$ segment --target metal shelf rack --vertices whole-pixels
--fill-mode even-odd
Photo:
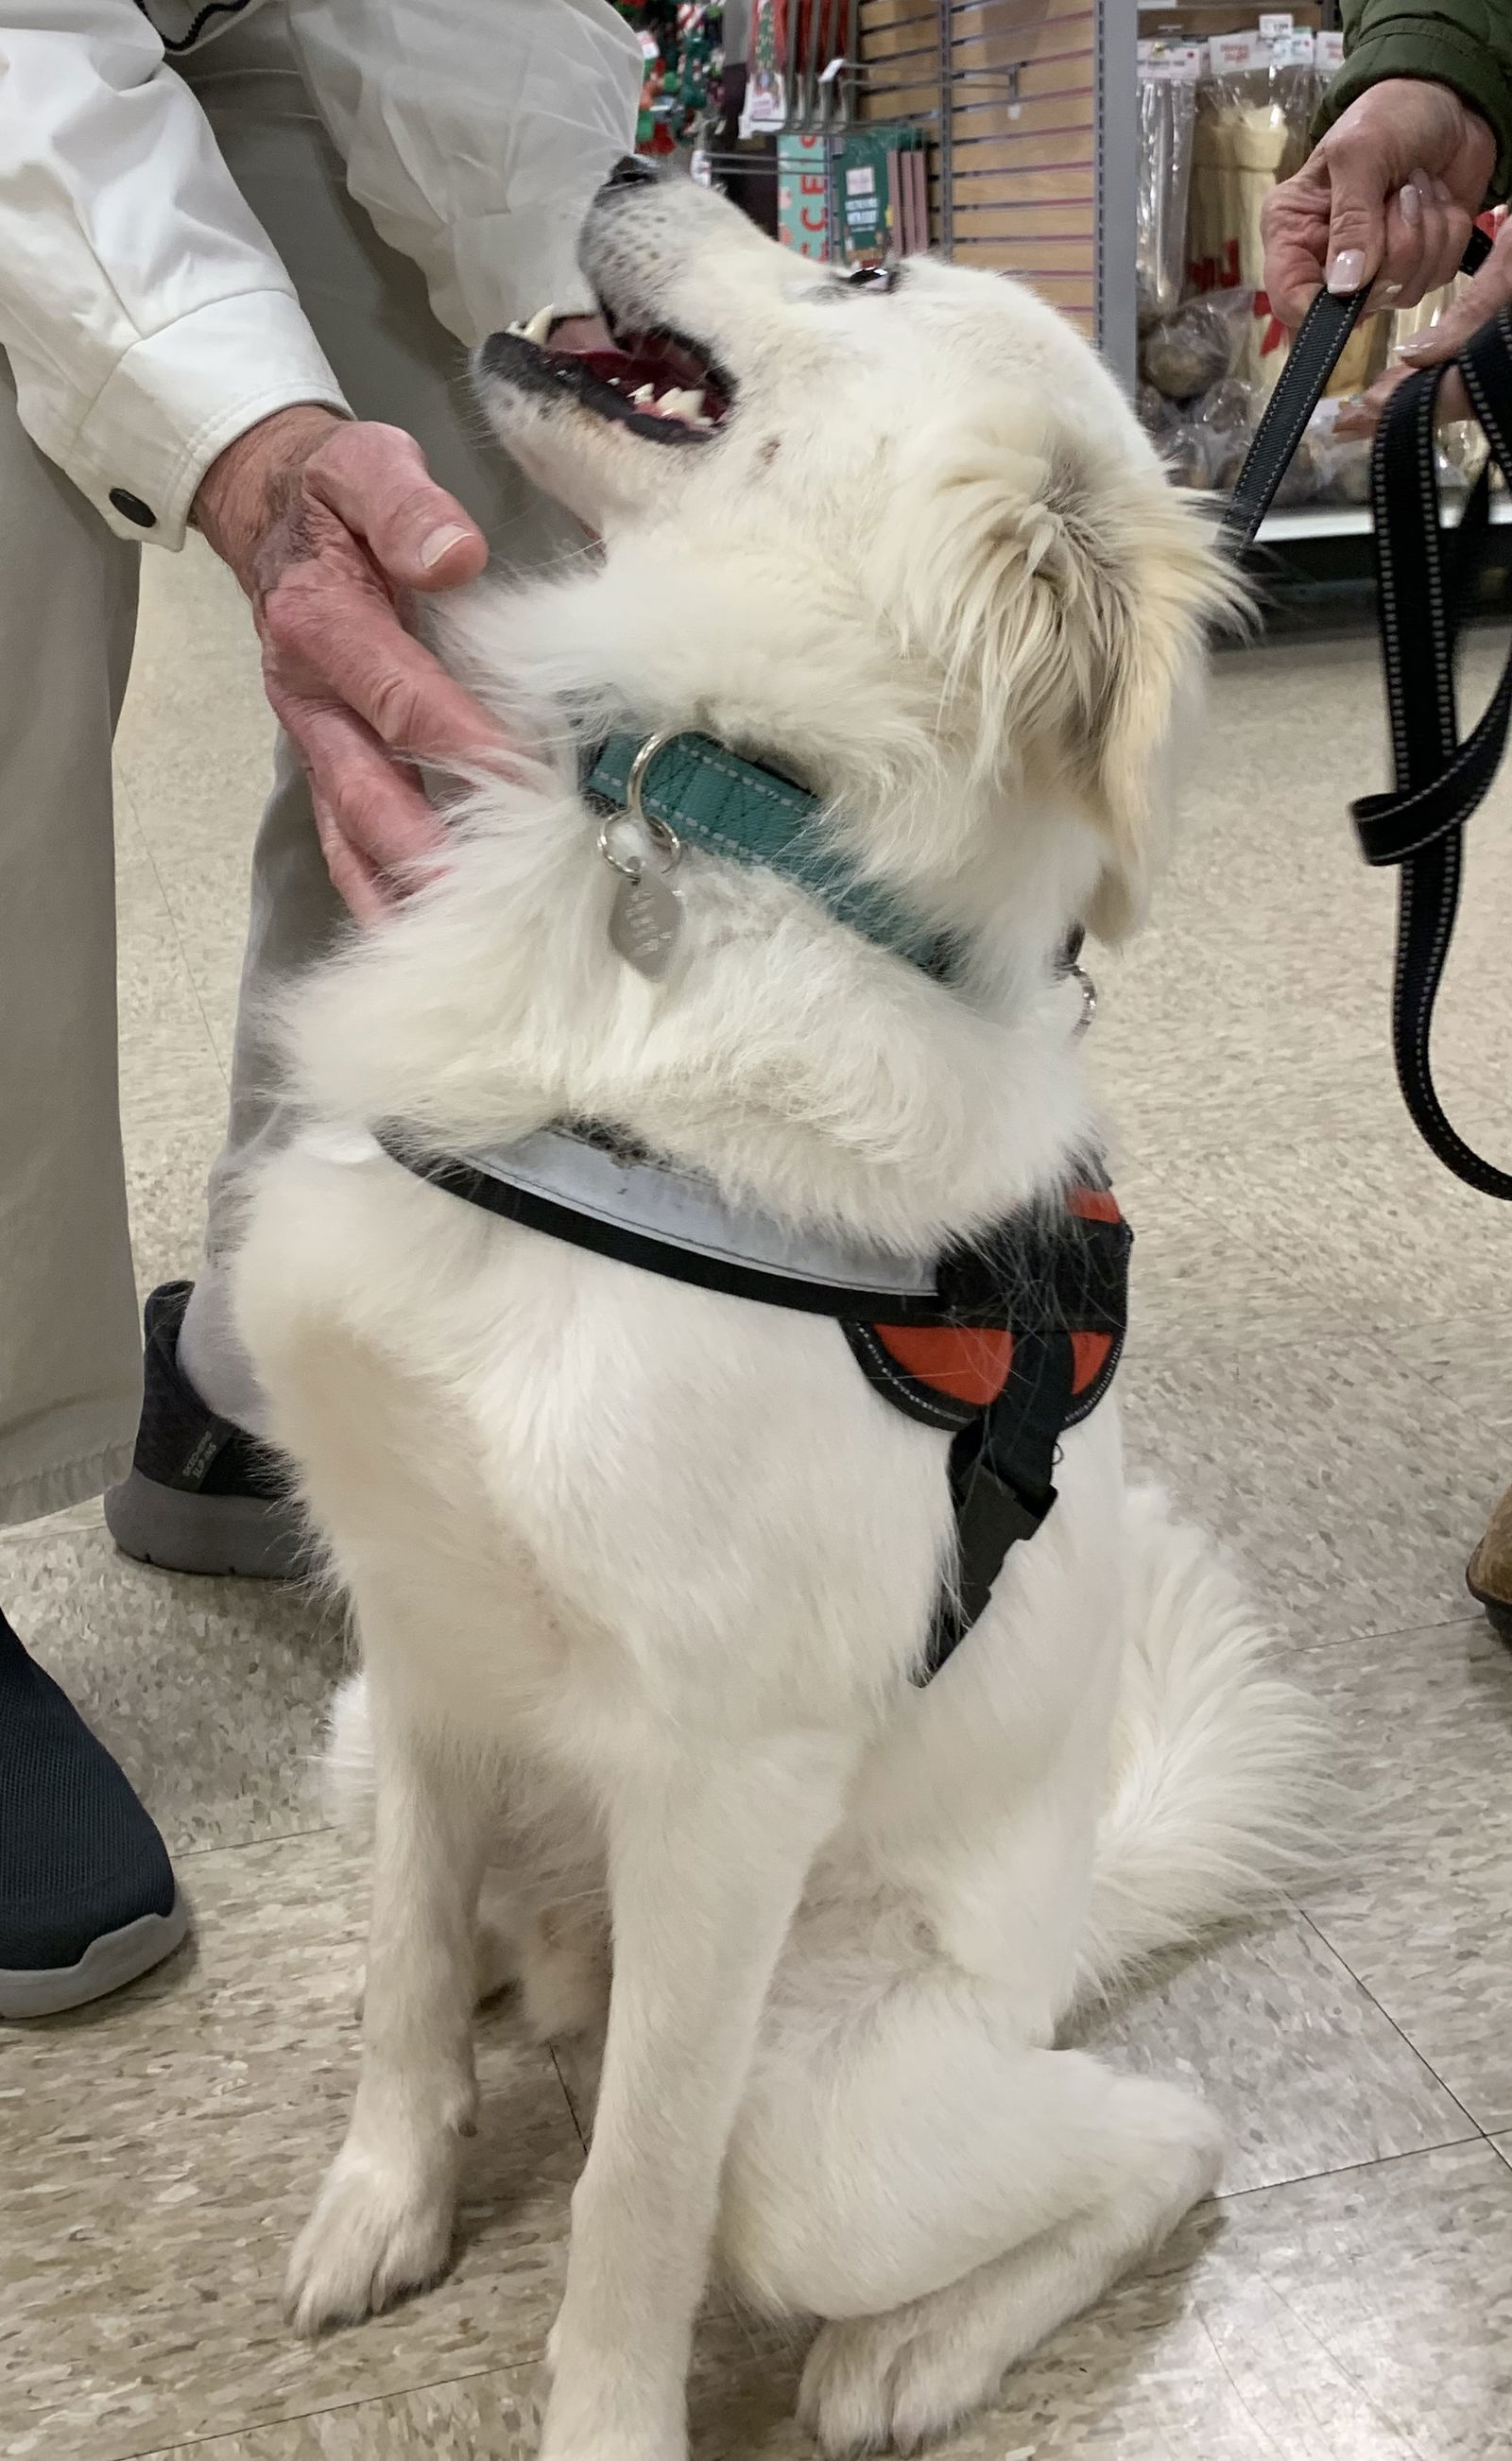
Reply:
[[[1135,257],[1137,0],[853,0],[842,64],[835,79],[787,123],[822,130],[868,120],[905,120],[925,131],[929,154],[932,243],[943,255],[1022,275],[1097,341],[1113,367],[1132,390],[1136,349]],[[772,144],[733,146],[730,122],[705,157],[711,175],[752,199],[774,197],[777,169]]]
[[[1136,0],[859,0],[851,107],[860,118],[907,119],[926,128],[931,144],[931,221],[941,253],[1024,276],[1097,340],[1115,369],[1132,387],[1135,356],[1134,205],[1136,176]]]

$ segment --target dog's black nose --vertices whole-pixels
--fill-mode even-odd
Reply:
[[[658,175],[645,160],[634,155],[626,155],[617,161],[605,184],[608,189],[656,183]]]

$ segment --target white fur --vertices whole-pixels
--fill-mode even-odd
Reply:
[[[303,2329],[361,2317],[442,2266],[472,2100],[472,1999],[516,1972],[540,2027],[598,2026],[614,1960],[595,2142],[578,2194],[544,2448],[550,2461],[679,2461],[689,2335],[712,2259],[767,2306],[820,2318],[802,2407],[826,2450],[927,2437],[1156,2240],[1218,2174],[1215,2125],[1190,2096],[1053,2046],[1075,1998],[1271,1887],[1289,1858],[1304,1767],[1302,1724],[1228,1576],[1152,1495],[1126,1492],[1113,1402],[1066,1439],[1056,1508],[935,1683],[909,1684],[951,1533],[943,1439],[878,1400],[832,1324],[693,1291],[504,1224],[419,1183],[352,1134],[388,1120],[442,1142],[501,1141],[560,1114],[604,1118],[795,1220],[929,1245],[1055,1190],[1095,1134],[1054,953],[1080,913],[1118,927],[1139,908],[1167,802],[1167,741],[1198,670],[1201,621],[1232,594],[1106,374],[1053,313],[1012,284],[920,261],[891,297],[851,294],[687,184],[607,193],[588,219],[584,262],[619,316],[694,332],[739,379],[735,416],[713,443],[671,445],[495,374],[481,391],[510,450],[603,534],[605,552],[554,585],[475,594],[448,621],[445,653],[514,729],[519,768],[471,793],[449,872],[319,974],[292,1014],[289,1062],[312,1125],[252,1190],[239,1301],[273,1419],[359,1621],[366,1678],[338,1706],[333,1755],[352,1792],[373,1772],[374,1889],[361,2076],[351,2131],[292,2258],[290,2301]],[[690,854],[680,971],[653,993],[607,947],[611,881],[574,783],[574,740],[608,723],[702,727],[810,779],[838,838],[923,914],[968,936],[965,980],[947,989],[859,938],[786,882]]]

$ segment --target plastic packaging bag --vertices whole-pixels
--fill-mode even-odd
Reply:
[[[1310,32],[1269,37],[1258,32],[1213,36],[1208,43],[1208,72],[1198,87],[1188,224],[1188,283],[1195,291],[1261,285],[1265,251],[1260,227],[1261,209],[1271,188],[1299,167],[1309,152],[1309,129],[1318,96]]]
[[[1139,143],[1137,208],[1137,284],[1142,314],[1168,314],[1179,305],[1184,289],[1187,218],[1199,69],[1205,58],[1204,45],[1156,40],[1139,41],[1138,76]]]
[[[1169,315],[1146,320],[1139,340],[1139,373],[1148,385],[1170,401],[1187,401],[1208,391],[1236,370],[1251,315],[1253,293],[1232,290],[1191,299]]]
[[[1290,338],[1269,310],[1263,289],[1264,252],[1260,215],[1271,188],[1298,169],[1309,152],[1310,123],[1329,67],[1314,65],[1314,52],[1328,40],[1299,29],[1267,35],[1257,32],[1210,37],[1207,73],[1199,83],[1188,220],[1187,278],[1197,294],[1248,288],[1253,294],[1253,325],[1237,366],[1261,396],[1257,413],[1284,367]],[[1358,392],[1385,361],[1384,319],[1373,318],[1357,327],[1330,383],[1331,394]]]

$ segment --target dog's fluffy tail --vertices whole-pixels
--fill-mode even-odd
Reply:
[[[1126,1501],[1127,1633],[1108,1806],[1100,1826],[1080,1980],[1084,1995],[1096,1995],[1148,1959],[1270,1899],[1326,1858],[1320,1840],[1331,1824],[1326,1814],[1322,1725],[1304,1694],[1270,1670],[1271,1643],[1232,1573],[1201,1531],[1172,1520],[1163,1494],[1149,1487],[1131,1489]]]

